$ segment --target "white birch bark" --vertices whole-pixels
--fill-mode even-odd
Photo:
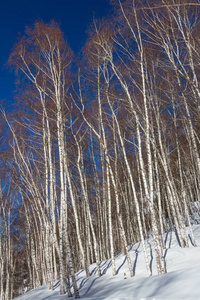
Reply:
[[[80,228],[80,222],[78,216],[76,205],[76,203],[73,190],[71,179],[70,175],[69,170],[67,159],[66,157],[65,159],[65,167],[66,175],[68,183],[70,196],[74,213],[75,224],[76,226],[76,231],[79,245],[81,254],[81,258],[82,264],[86,271],[86,275],[89,276],[90,276],[90,274],[86,259],[85,251],[83,245],[83,243],[81,239]]]
[[[190,230],[192,242],[195,247],[197,246],[196,243],[193,232],[190,220],[189,213],[186,201],[186,195],[184,183],[183,179],[182,168],[180,152],[179,144],[178,140],[177,131],[177,125],[176,116],[175,107],[173,107],[174,113],[174,125],[175,129],[176,143],[178,158],[179,173],[181,185],[181,191],[182,197],[185,213],[185,214]],[[188,247],[189,247],[187,236],[186,236],[185,240],[187,248]]]
[[[108,206],[108,210],[109,236],[110,244],[111,255],[112,269],[112,273],[114,277],[116,274],[116,269],[114,253],[114,244],[113,235],[112,216],[111,196],[110,183],[110,174],[113,182],[113,178],[109,159],[108,154],[107,145],[102,115],[102,108],[100,90],[100,69],[98,65],[97,72],[97,79],[98,99],[99,119],[100,124],[100,128],[102,135],[102,140],[100,137],[100,142],[102,145],[104,151],[106,163],[106,167],[107,187]]]
[[[76,279],[74,271],[74,267],[73,265],[71,251],[68,236],[68,226],[67,222],[68,218],[67,219],[68,214],[67,209],[67,202],[65,203],[64,212],[64,238],[66,250],[67,266],[65,266],[69,268],[69,270],[65,270],[71,275],[75,298],[80,298]],[[68,297],[72,297],[72,295],[70,287],[70,280],[67,284]],[[68,278],[65,279],[68,280]]]
[[[122,149],[124,157],[125,162],[130,180],[135,202],[137,214],[138,223],[139,227],[140,235],[143,246],[144,253],[145,257],[146,264],[149,276],[151,276],[151,272],[150,270],[148,258],[147,254],[146,249],[144,238],[140,213],[139,203],[137,198],[136,191],[133,179],[132,174],[129,163],[127,157],[126,151],[119,124],[115,114],[109,98],[108,93],[107,94],[107,100],[109,104],[110,108],[112,112],[113,117],[114,117],[118,133]],[[129,269],[131,273],[132,268],[130,265],[130,260],[128,261],[129,265]],[[126,246],[127,252],[128,253],[127,245]],[[121,222],[120,226],[122,224]]]
[[[92,220],[89,204],[87,191],[86,180],[84,180],[83,160],[83,156],[81,147],[79,143],[75,134],[73,134],[74,138],[76,142],[78,153],[77,162],[77,166],[79,174],[81,186],[82,191],[86,207],[87,216],[89,220],[89,224],[91,229],[94,245],[94,250],[96,263],[97,267],[98,275],[101,276],[100,264],[99,257],[99,251],[95,232]]]

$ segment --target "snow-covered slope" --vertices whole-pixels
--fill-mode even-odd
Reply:
[[[121,300],[143,300],[147,300],[181,299],[186,299],[191,300],[196,299],[200,299],[200,225],[193,225],[194,234],[198,247],[193,247],[190,240],[190,234],[188,229],[188,235],[190,243],[190,248],[180,248],[176,239],[174,231],[166,234],[166,244],[167,248],[164,252],[167,274],[156,276],[157,272],[155,264],[155,257],[153,247],[153,243],[151,239],[147,240],[148,252],[153,275],[151,278],[147,276],[141,242],[131,247],[130,251],[135,277],[130,278],[128,270],[128,266],[124,255],[120,254],[116,259],[117,274],[114,278],[112,275],[111,264],[110,260],[101,262],[101,267],[103,276],[98,278],[95,264],[90,265],[91,277],[87,278],[84,271],[80,270],[77,274],[77,282],[79,286],[81,299],[100,300],[106,299]],[[59,296],[59,282],[56,282],[54,291],[49,291],[47,286],[40,287],[16,298],[18,300],[55,300],[68,299],[67,295]],[[126,280],[124,274],[124,273],[126,273]]]

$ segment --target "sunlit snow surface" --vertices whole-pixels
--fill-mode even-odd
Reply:
[[[141,243],[138,243],[131,247],[130,251],[135,277],[130,278],[128,268],[127,262],[124,255],[120,254],[116,259],[117,275],[113,278],[110,260],[101,262],[102,277],[98,278],[97,272],[95,264],[90,265],[91,277],[87,278],[85,275],[85,271],[81,270],[77,273],[77,282],[79,286],[80,294],[81,299],[87,300],[101,300],[105,299],[122,300],[148,300],[185,299],[191,300],[196,299],[200,299],[200,225],[193,225],[194,234],[198,247],[193,247],[190,238],[190,232],[188,228],[187,231],[190,247],[188,248],[180,248],[174,232],[169,232],[166,236],[166,249],[164,252],[167,274],[157,276],[157,271],[155,263],[155,255],[153,247],[153,243],[151,238],[146,242],[148,251],[149,258],[153,276],[148,278],[145,265],[143,252]],[[54,291],[49,291],[47,285],[38,288],[16,298],[14,300],[43,300],[68,299],[67,295],[59,296],[59,282],[56,282]],[[126,273],[126,279],[124,279],[124,273]]]

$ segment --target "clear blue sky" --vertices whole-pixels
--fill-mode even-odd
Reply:
[[[108,0],[33,0],[0,0],[0,99],[5,101],[12,102],[13,100],[13,94],[15,77],[5,66],[11,50],[16,41],[18,33],[24,34],[25,26],[32,26],[36,20],[42,20],[47,23],[53,19],[59,23],[64,34],[67,40],[75,54],[79,52],[85,41],[87,36],[85,32],[92,21],[93,17],[100,18],[107,15],[111,8]]]

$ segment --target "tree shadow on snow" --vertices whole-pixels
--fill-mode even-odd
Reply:
[[[90,273],[91,276],[96,274],[97,272],[97,267],[94,267],[92,271]]]
[[[83,278],[80,284],[79,289],[79,290],[84,286],[87,281],[88,281],[89,277],[85,277],[87,278]],[[78,281],[78,280],[77,279],[77,281]]]
[[[110,261],[107,266],[106,266],[102,272],[102,275],[106,274],[107,270],[108,270],[112,263],[111,264],[111,259]]]
[[[177,233],[176,227],[174,233],[175,231],[175,234],[176,238],[179,245],[181,248],[181,244]],[[185,244],[185,239],[184,242]]]
[[[163,299],[157,296],[160,294],[166,294],[166,289],[170,289],[172,283],[175,279],[177,275],[177,272],[174,272],[174,275],[173,273],[168,277],[164,275],[160,275],[164,279],[160,280],[157,280],[157,276],[155,277],[147,278],[143,280],[141,280],[139,284],[138,283],[134,290],[135,294],[136,295],[140,295],[143,293],[144,289],[148,291],[146,294],[146,297],[142,298],[142,296],[140,299]],[[168,299],[172,299],[170,298],[165,298]]]
[[[83,271],[84,273],[84,269],[82,269],[77,273],[76,274],[78,277]]]
[[[150,263],[150,270],[152,274],[152,268],[153,258],[153,254],[152,247],[149,241],[147,241],[148,245],[149,245],[151,258]]]
[[[97,267],[94,267],[92,271],[91,270],[90,275],[95,275],[97,272]],[[102,267],[108,262],[106,261],[102,262],[100,262],[100,268],[102,271]]]
[[[126,255],[123,262],[121,265],[120,265],[116,272],[117,275],[124,264],[127,258]]]
[[[172,238],[172,231],[168,232],[167,233],[165,239],[165,246],[167,244],[168,236],[170,236],[169,239],[169,243],[168,248],[171,248]]]
[[[85,293],[82,297],[85,297],[89,292],[94,284],[94,282],[98,279],[100,278],[98,277],[96,277],[92,282]]]
[[[163,291],[170,288],[171,287],[171,283],[174,281],[177,276],[177,275],[176,271],[172,276],[172,272],[171,275],[169,278],[165,277],[164,280],[155,282],[154,286],[154,290],[152,290],[148,296],[149,298],[147,299],[154,299],[156,295],[157,295],[164,293]],[[152,288],[152,283],[151,286]],[[175,299],[174,297],[173,299]]]
[[[102,262],[100,262],[100,266],[102,269],[103,265],[104,267],[107,262],[108,261],[106,261]]]
[[[129,246],[128,252],[129,251],[131,251],[133,249],[134,245],[133,245]]]
[[[194,246],[194,243],[193,242],[190,234],[188,234],[189,239],[192,246]]]
[[[139,244],[136,250],[135,249],[135,254],[136,254],[134,263],[133,268],[133,272],[135,275],[136,271],[136,266],[138,258],[139,253],[138,249],[140,246],[140,242]]]
[[[54,289],[54,290],[60,286],[60,281],[56,281],[58,282],[54,283],[53,287]]]

